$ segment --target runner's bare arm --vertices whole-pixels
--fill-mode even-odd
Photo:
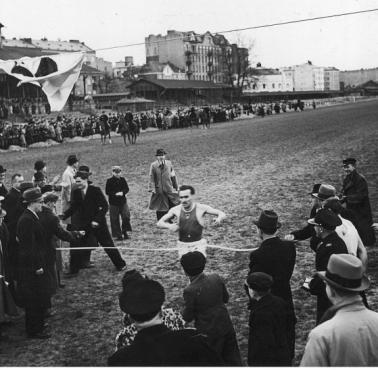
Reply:
[[[202,206],[204,211],[203,214],[203,215],[208,214],[217,216],[218,217],[214,220],[214,224],[219,224],[226,218],[226,214],[224,212],[214,208],[207,205],[200,205]]]
[[[167,214],[164,215],[157,223],[157,227],[162,228],[168,229],[175,232],[178,231],[179,226],[178,225],[178,224],[166,222],[170,220],[175,216],[177,216],[176,209],[177,211],[177,207],[174,207],[170,209]]]

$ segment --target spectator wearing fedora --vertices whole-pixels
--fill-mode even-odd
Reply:
[[[241,359],[234,328],[227,309],[225,305],[229,300],[229,294],[223,281],[218,274],[205,274],[203,271],[206,264],[206,257],[199,251],[185,253],[181,258],[180,262],[187,276],[189,277],[190,283],[184,290],[183,294],[185,305],[183,312],[183,318],[188,323],[194,320],[195,327],[201,333],[207,336],[210,344],[222,358],[226,365],[231,366],[241,366]]]
[[[249,319],[248,360],[248,366],[291,366],[292,357],[287,335],[289,317],[290,315],[285,301],[271,293],[271,289],[274,282],[271,276],[263,272],[255,272],[248,275],[246,282],[246,286],[250,302],[249,303],[250,314]]]
[[[120,349],[108,358],[108,366],[115,366],[219,366],[224,364],[215,351],[210,348],[204,336],[200,335],[195,329],[186,329],[174,331],[170,330],[162,323],[161,314],[161,308],[165,299],[165,294],[163,286],[157,281],[145,279],[138,279],[130,284],[126,290],[121,293],[119,299],[121,309],[131,317],[135,323],[138,332],[133,343],[129,346]]]
[[[110,212],[110,219],[112,236],[118,240],[128,239],[129,237],[127,233],[132,231],[130,220],[130,212],[127,201],[126,195],[129,191],[129,187],[125,178],[121,176],[122,168],[119,166],[112,166],[112,177],[107,180],[105,189],[105,193],[108,195]],[[120,224],[120,217],[122,221],[122,228]]]
[[[42,195],[39,187],[26,190],[23,194],[23,198],[26,204],[26,208],[24,212],[21,216],[17,224],[17,237],[19,241],[19,272],[17,289],[22,305],[25,309],[25,325],[27,335],[32,338],[45,339],[51,337],[45,331],[44,318],[45,312],[51,305],[50,299],[51,295],[50,287],[51,281],[46,261],[46,255],[48,248],[46,244],[45,231],[41,224],[37,213],[41,211],[42,203]]]
[[[48,271],[52,278],[51,285],[51,295],[55,294],[58,287],[65,287],[61,282],[61,273],[63,270],[63,264],[61,251],[57,251],[59,239],[68,242],[72,242],[77,238],[79,238],[84,235],[82,231],[67,231],[61,226],[59,218],[56,214],[56,204],[59,198],[54,192],[47,192],[43,194],[43,203],[41,211],[37,213],[41,224],[43,226],[45,233],[45,239],[48,247],[46,255],[46,262]]]
[[[136,327],[129,315],[125,313],[123,320],[124,328],[116,335],[116,349],[118,350],[123,347],[129,346],[133,343],[136,336],[138,332]],[[179,330],[185,328],[185,323],[181,315],[177,310],[163,306],[162,305],[161,314],[162,323],[172,330]],[[139,271],[135,270],[126,271],[122,279],[122,291],[126,291],[131,283],[137,280],[148,279],[147,277],[142,275]]]
[[[149,205],[149,209],[156,211],[157,219],[158,220],[169,211],[168,210],[174,206],[179,204],[178,193],[177,195],[178,185],[175,173],[171,161],[165,158],[166,153],[164,149],[157,149],[156,156],[157,160],[152,163],[150,167],[149,178],[149,192],[153,192],[152,193]]]
[[[62,178],[62,191],[61,195],[62,205],[62,212],[64,212],[69,208],[71,200],[71,191],[74,186],[75,182],[75,177],[77,170],[79,166],[79,161],[75,153],[68,156],[66,161],[67,167],[63,173]],[[66,221],[68,225],[72,222],[69,217]]]
[[[366,179],[356,171],[356,159],[352,158],[348,158],[343,161],[343,168],[346,175],[343,181],[341,197],[342,202],[345,202],[347,209],[353,211],[357,220],[357,229],[365,246],[373,246],[376,240],[375,234],[373,228],[371,227],[373,222],[371,209],[368,190],[368,185]]]
[[[258,220],[253,221],[257,227],[259,236],[262,241],[261,245],[254,251],[250,253],[249,273],[262,272],[271,276],[273,280],[271,290],[272,294],[283,299],[287,304],[289,312],[287,332],[289,348],[292,360],[294,358],[295,350],[295,330],[296,318],[290,283],[294,268],[296,259],[296,248],[294,242],[280,239],[277,235],[277,230],[282,226],[278,219],[278,215],[273,210],[263,210]]]
[[[325,282],[327,295],[333,306],[327,311],[323,322],[310,332],[301,363],[301,366],[322,367],[340,367],[347,366],[358,367],[378,365],[378,313],[371,311],[364,306],[359,293],[369,288],[369,280],[364,274],[364,269],[360,260],[354,256],[347,254],[335,254],[330,257],[326,271],[318,272],[319,278]]]
[[[72,229],[85,231],[85,236],[79,246],[95,247],[98,241],[105,251],[118,271],[122,271],[126,268],[126,264],[119,251],[115,247],[108,228],[105,216],[108,210],[108,204],[104,195],[100,188],[92,185],[88,180],[91,173],[88,166],[80,166],[75,176],[76,187],[72,192],[72,200],[69,208],[62,214],[62,220],[75,215],[75,224],[72,224]],[[69,275],[74,276],[78,273],[79,269],[85,267],[84,265],[89,262],[91,250],[74,250],[74,247],[71,251],[70,267],[70,271]]]
[[[336,196],[336,189],[332,185],[324,184],[315,184],[312,190],[309,194],[312,198],[313,201],[312,206],[310,213],[310,218],[314,218],[318,210],[322,208],[323,204],[328,198]],[[310,238],[310,248],[315,251],[317,247],[321,240],[317,237],[314,229],[313,225],[306,223],[306,226],[301,229],[294,231],[284,237],[287,240],[306,240]]]
[[[1,164],[0,167],[0,196],[6,197],[5,196],[7,195],[8,191],[4,184],[6,175],[6,171],[7,171]]]
[[[313,224],[317,235],[321,240],[321,242],[316,250],[315,259],[315,267],[316,271],[325,271],[329,260],[332,254],[344,254],[349,252],[344,242],[337,234],[335,230],[338,225],[339,227],[342,223],[340,219],[335,213],[328,209],[322,209],[317,212],[314,218],[308,220],[308,223]],[[325,285],[318,275],[316,275],[309,284],[310,289],[310,293],[317,296],[317,309],[316,322],[319,323],[324,313],[331,305],[326,293]]]

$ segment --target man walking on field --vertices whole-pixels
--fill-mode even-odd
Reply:
[[[213,221],[215,225],[220,224],[226,217],[225,213],[207,205],[194,202],[195,189],[192,186],[184,185],[179,188],[179,198],[181,204],[170,209],[167,214],[160,219],[157,224],[158,227],[168,229],[174,232],[178,231],[179,235],[178,245],[180,257],[188,252],[199,251],[206,257],[206,239],[202,239],[202,233],[205,221],[204,218],[206,214],[214,215],[218,217]],[[170,223],[169,221],[176,216],[177,223]]]

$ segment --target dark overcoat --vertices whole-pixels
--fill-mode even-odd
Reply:
[[[129,346],[121,348],[108,359],[108,366],[212,366],[221,366],[224,364],[217,353],[209,347],[205,338],[193,329],[186,329],[174,331],[167,328],[164,323],[143,329],[137,333],[133,343]]]
[[[47,246],[46,255],[46,262],[49,273],[52,278],[51,285],[51,291],[54,295],[58,286],[57,272],[56,270],[57,252],[59,256],[61,251],[56,251],[58,247],[58,239],[68,242],[72,242],[76,239],[72,232],[67,231],[61,226],[60,221],[58,217],[50,208],[43,206],[42,211],[38,213],[39,220],[44,230],[45,241]]]
[[[326,271],[329,259],[332,254],[348,254],[347,248],[343,240],[338,236],[336,232],[335,231],[322,240],[316,251],[315,260],[315,265],[316,271]],[[316,274],[315,276],[309,285],[311,294],[316,295],[317,297],[317,324],[325,312],[332,305],[327,296],[326,291],[326,287],[323,281]]]
[[[345,196],[346,208],[354,212],[357,222],[357,229],[364,244],[370,246],[374,244],[376,240],[375,234],[373,229],[371,226],[373,222],[368,190],[368,185],[365,178],[355,170],[345,177],[343,183],[342,195]]]
[[[7,269],[9,273],[9,277],[13,280],[17,280],[17,270],[19,249],[19,245],[16,239],[17,222],[23,213],[25,209],[22,202],[21,192],[17,190],[12,187],[9,191],[5,198],[3,202],[3,207],[7,214],[4,219],[4,221],[8,228],[9,232],[9,243],[7,249],[7,253],[9,260],[9,265]]]
[[[289,315],[287,329],[287,336],[292,359],[295,354],[295,330],[296,318],[290,283],[294,268],[296,259],[296,249],[295,244],[291,241],[281,240],[278,236],[264,240],[258,249],[250,253],[250,263],[249,265],[250,273],[257,272],[263,272],[272,276],[273,280],[273,284],[271,288],[271,293],[276,296],[282,298],[286,303],[289,311]]]
[[[268,293],[258,301],[252,300],[250,304],[249,330],[248,353],[248,366],[291,366],[291,359],[288,341],[287,340],[287,322],[289,314],[286,302],[280,298]]]
[[[290,233],[294,236],[295,240],[305,240],[310,238],[310,245],[311,249],[315,251],[318,245],[321,241],[316,235],[315,230],[313,225],[306,223],[306,225],[301,229],[292,232]],[[310,215],[309,219],[314,218],[319,208],[317,206],[313,206],[310,212]]]
[[[47,267],[46,258],[48,249],[44,233],[45,232],[37,216],[27,208],[19,219],[17,226],[17,237],[19,240],[19,272],[17,289],[21,302],[23,306],[31,307],[46,308],[50,306],[51,290],[51,277]],[[43,274],[37,276],[36,271],[42,268],[44,270]]]

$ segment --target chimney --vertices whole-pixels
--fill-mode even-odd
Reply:
[[[4,26],[1,22],[0,25],[0,50],[2,47],[2,34],[1,30]]]

